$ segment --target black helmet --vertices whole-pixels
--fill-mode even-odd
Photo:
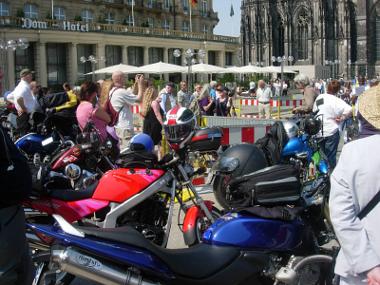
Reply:
[[[312,117],[307,117],[309,118],[305,118],[304,125],[304,130],[307,134],[311,135],[315,135],[320,131],[321,127],[321,122],[319,119]]]

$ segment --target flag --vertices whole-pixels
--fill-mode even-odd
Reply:
[[[197,5],[198,1],[199,0],[189,0],[191,6],[194,7]]]
[[[233,6],[231,3],[230,16],[231,17],[235,16],[234,15],[234,11]]]

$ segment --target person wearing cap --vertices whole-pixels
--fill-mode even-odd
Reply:
[[[167,82],[164,89],[162,89],[159,95],[159,96],[161,99],[160,105],[165,114],[171,109],[175,107],[177,104],[176,99],[173,94],[174,90],[174,83],[172,82]]]
[[[249,84],[249,86],[248,95],[252,97],[256,96],[256,86],[255,82],[251,81]]]
[[[331,186],[329,201],[330,216],[333,227],[340,244],[340,249],[335,264],[335,273],[340,276],[340,285],[364,284],[373,285],[380,284],[380,232],[378,228],[378,220],[380,216],[380,203],[375,204],[372,209],[368,208],[367,215],[362,212],[373,198],[380,190],[380,152],[376,151],[380,144],[380,87],[376,86],[364,92],[359,98],[359,119],[364,127],[358,139],[347,144],[343,148],[337,165],[330,178]]]
[[[31,113],[35,111],[38,106],[36,100],[32,94],[30,84],[33,78],[32,71],[28,69],[23,69],[20,73],[21,80],[13,92],[15,107],[17,111],[18,115],[17,120],[17,131],[21,136],[27,133],[30,128],[29,119]]]

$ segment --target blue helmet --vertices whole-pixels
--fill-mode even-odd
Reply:
[[[140,133],[140,134],[135,135],[131,138],[130,143],[130,149],[133,151],[140,151],[153,152],[154,146],[154,144],[152,138],[148,135],[144,133]]]

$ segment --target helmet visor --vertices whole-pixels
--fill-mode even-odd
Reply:
[[[195,125],[195,121],[191,121],[191,122],[185,124],[171,125],[166,125],[164,126],[165,134],[167,140],[172,143],[180,143],[186,139],[194,129]]]

